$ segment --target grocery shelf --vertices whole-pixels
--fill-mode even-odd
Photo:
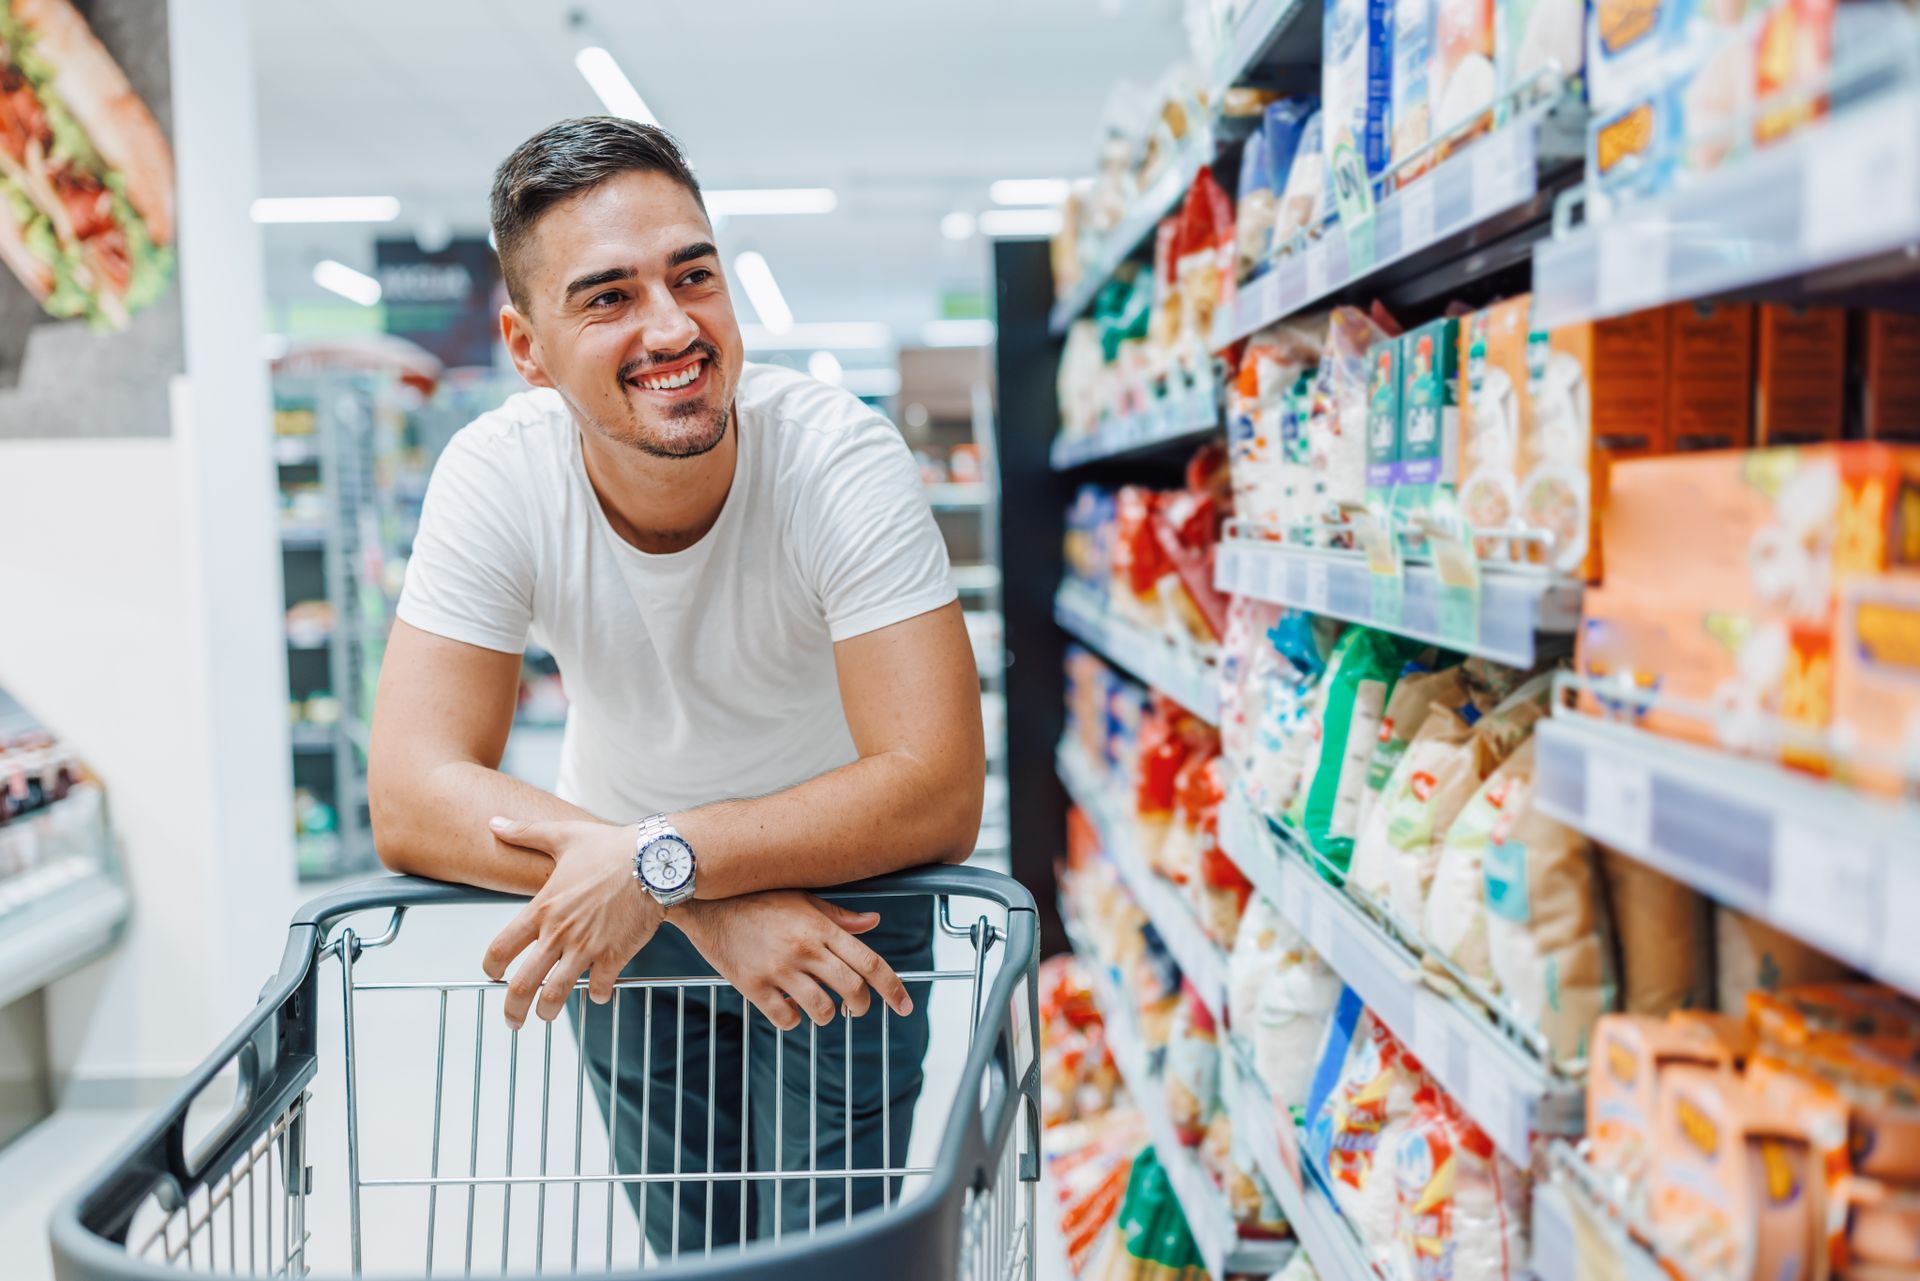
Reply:
[[[983,507],[988,503],[991,491],[987,484],[978,482],[960,483],[932,483],[925,486],[929,503],[936,511],[973,509]]]
[[[281,529],[281,542],[284,549],[291,550],[322,550],[326,547],[327,531],[320,527],[308,527],[288,526]]]
[[[1569,230],[1566,207],[1556,212],[1557,234],[1536,247],[1533,278],[1535,321],[1542,328],[1626,313],[1667,303],[1804,278],[1865,258],[1901,252],[1920,238],[1920,138],[1912,126],[1920,117],[1920,89],[1908,85],[1867,98],[1714,172],[1692,176],[1688,186],[1658,197],[1623,204],[1608,216]]]
[[[1321,1281],[1379,1281],[1355,1233],[1325,1190],[1324,1182],[1306,1156],[1297,1149],[1297,1130],[1290,1116],[1283,1116],[1266,1088],[1235,1047],[1227,1045],[1221,1053],[1223,1099],[1235,1124],[1236,1138],[1243,1138],[1259,1171],[1273,1191],[1283,1213]],[[1282,1144],[1291,1144],[1295,1155],[1292,1162],[1283,1157]]]
[[[1268,63],[1286,64],[1318,61],[1320,53],[1321,6],[1311,0],[1260,0],[1248,5],[1222,43],[1212,81],[1215,97]]]
[[[1554,167],[1576,151],[1555,108],[1562,99],[1557,92],[1505,126],[1464,145],[1416,180],[1383,196],[1376,205],[1370,237],[1351,237],[1347,228],[1336,220],[1298,251],[1277,259],[1264,274],[1240,285],[1230,317],[1215,334],[1214,346],[1222,347],[1357,284],[1367,282],[1405,260],[1433,251],[1469,253],[1500,230],[1496,220],[1528,205],[1542,192],[1542,166]]]
[[[1609,1276],[1621,1281],[1672,1281],[1655,1254],[1632,1238],[1601,1200],[1585,1164],[1569,1145],[1555,1142],[1548,1151],[1549,1175],[1536,1183],[1533,1194],[1529,1266],[1536,1281],[1576,1281],[1585,1276]]]
[[[295,751],[309,752],[316,751],[330,751],[334,747],[337,727],[333,725],[303,725],[293,725],[290,730],[291,745]]]
[[[1539,661],[1539,636],[1570,634],[1577,628],[1582,592],[1579,584],[1535,571],[1483,566],[1477,599],[1466,589],[1447,589],[1432,566],[1405,563],[1398,595],[1376,593],[1373,574],[1363,553],[1301,547],[1260,539],[1238,537],[1222,540],[1216,563],[1216,586],[1221,590],[1366,625],[1525,669]]]
[[[1885,801],[1772,764],[1676,740],[1562,708],[1537,728],[1536,798],[1546,813],[1724,903],[1772,924],[1889,983],[1920,993],[1920,932],[1912,928],[1912,910],[1920,895],[1920,804]]]
[[[117,878],[98,860],[66,860],[24,875],[44,882],[44,887],[14,886],[15,890],[34,889],[20,905],[0,914],[0,1007],[40,988],[107,951],[117,940],[130,912],[130,897]]]
[[[1055,594],[1055,619],[1065,631],[1138,679],[1170,697],[1209,724],[1218,723],[1220,694],[1215,670],[1193,656],[1179,652],[1167,638],[1114,615],[1096,594],[1079,582],[1064,582]]]
[[[978,593],[994,591],[1001,585],[1001,572],[999,566],[989,563],[957,564],[951,566],[951,576],[957,590],[962,593]]]
[[[1103,422],[1091,437],[1077,439],[1057,438],[1050,451],[1050,463],[1055,471],[1069,470],[1091,462],[1122,458],[1151,452],[1171,445],[1198,441],[1220,430],[1222,423],[1217,391],[1211,381],[1200,381],[1168,395],[1149,410]]]
[[[1224,1025],[1226,1013],[1226,959],[1220,948],[1205,934],[1190,905],[1174,886],[1153,872],[1133,844],[1130,825],[1113,790],[1081,749],[1071,742],[1062,742],[1056,756],[1057,772],[1074,804],[1086,814],[1100,835],[1101,845],[1115,865],[1126,888],[1153,925],[1182,974],[1217,1021]]]
[[[1229,1274],[1255,1273],[1268,1274],[1284,1266],[1295,1248],[1291,1242],[1240,1240],[1222,1193],[1199,1166],[1192,1150],[1179,1143],[1166,1110],[1160,1078],[1151,1072],[1135,1026],[1134,1015],[1109,967],[1095,954],[1063,908],[1074,949],[1085,962],[1110,1049],[1129,1094],[1145,1119],[1150,1140],[1184,1213],[1195,1243],[1214,1281],[1224,1281]]]
[[[1222,806],[1220,825],[1222,848],[1261,893],[1273,901],[1281,912],[1495,1142],[1517,1165],[1531,1166],[1533,1134],[1578,1134],[1583,1124],[1583,1096],[1577,1082],[1554,1072],[1532,1053],[1518,1034],[1510,1034],[1481,1012],[1443,996],[1423,982],[1421,959],[1363,912],[1348,896],[1315,873],[1292,841],[1275,831],[1235,787]]]

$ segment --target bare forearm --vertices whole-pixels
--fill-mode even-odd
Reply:
[[[500,842],[488,827],[495,815],[527,820],[593,819],[589,813],[541,789],[478,763],[453,761],[426,768],[396,771],[397,777],[387,777],[376,762],[370,795],[376,847],[384,865],[394,871],[527,895],[537,892],[551,873],[554,861],[546,855]]]
[[[721,899],[769,889],[820,888],[929,863],[963,861],[971,852],[978,831],[983,770],[932,768],[903,751],[870,756],[791,788],[761,798],[720,802],[671,816],[698,854],[698,898]]]

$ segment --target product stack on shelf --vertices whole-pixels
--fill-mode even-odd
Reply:
[[[1064,516],[1067,574],[1055,611],[1071,635],[1059,772],[1073,804],[1061,904],[1130,1092],[1198,1241],[1216,1278],[1274,1239],[1325,1277],[1569,1281],[1584,1267],[1684,1281],[1920,1276],[1920,1173],[1903,1140],[1920,1119],[1920,316],[1920,287],[1897,249],[1920,238],[1920,18],[1897,3],[1330,0],[1316,6],[1192,4],[1199,66],[1238,49],[1253,90],[1185,98],[1149,144],[1112,148],[1055,246],[1060,469],[1132,459],[1122,485],[1086,480]],[[1172,195],[1154,184],[1171,119],[1194,120],[1194,176]]]

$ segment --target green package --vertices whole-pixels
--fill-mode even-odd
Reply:
[[[1318,855],[1322,875],[1337,883],[1344,878],[1358,830],[1371,752],[1388,699],[1405,665],[1423,649],[1423,643],[1367,628],[1353,628],[1340,636],[1323,683],[1321,744],[1312,777],[1299,802],[1298,825]]]
[[[1445,317],[1410,331],[1402,339],[1401,425],[1395,496],[1396,509],[1405,521],[1434,508],[1437,503],[1453,494],[1458,483],[1460,443],[1459,410],[1460,400],[1459,321]]]
[[[1153,1148],[1147,1146],[1134,1160],[1128,1186],[1115,1221],[1127,1257],[1155,1267],[1154,1275],[1169,1281],[1198,1281],[1206,1276],[1206,1267],[1170,1181]]]

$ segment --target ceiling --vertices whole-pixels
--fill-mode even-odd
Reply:
[[[578,6],[534,0],[274,0],[256,7],[254,36],[263,195],[397,195],[403,208],[398,224],[264,227],[273,314],[338,302],[311,282],[313,262],[328,256],[370,270],[373,238],[426,226],[484,235],[486,190],[494,167],[515,144],[554,120],[603,110],[572,61],[582,43],[602,43],[614,53],[656,117],[680,139],[705,187],[831,186],[839,207],[828,215],[730,218],[719,230],[725,254],[753,247],[768,259],[798,322],[882,321],[910,344],[948,291],[985,290],[988,259],[982,241],[947,241],[938,226],[945,212],[988,208],[987,184],[996,178],[1069,176],[1089,170],[1105,104],[1120,79],[1149,86],[1185,52],[1178,0],[979,0],[963,5],[910,0],[730,0],[675,6],[605,0]],[[572,11],[585,10],[587,37],[569,29]]]

